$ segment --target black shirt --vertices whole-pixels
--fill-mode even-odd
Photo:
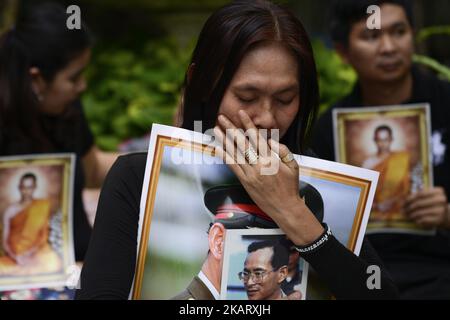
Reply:
[[[370,241],[382,259],[387,269],[398,286],[403,298],[443,298],[448,299],[450,295],[450,232],[446,230],[439,230],[435,237],[400,234],[378,234],[369,236]],[[450,195],[450,83],[441,81],[434,75],[413,67],[413,93],[411,98],[402,104],[423,103],[429,103],[431,111],[431,124],[434,143],[431,149],[433,154],[434,184],[444,188],[449,199]],[[313,136],[312,147],[318,156],[323,159],[335,161],[333,135],[332,110],[336,108],[351,108],[363,106],[360,87],[357,83],[351,94],[336,104],[321,117],[316,125]]]
[[[82,162],[82,158],[90,150],[94,143],[94,139],[86,119],[80,102],[76,102],[68,108],[64,114],[60,116],[44,116],[41,121],[46,136],[52,145],[52,149],[44,153],[75,153],[76,157],[73,202],[73,225],[75,248],[75,257],[78,262],[83,260],[88,247],[91,231],[82,200],[82,191],[84,187],[84,172]],[[28,141],[20,141],[10,138],[6,138],[0,142],[0,155],[4,156],[23,155],[27,155],[35,153]]]
[[[76,299],[127,299],[129,294],[133,279],[136,261],[138,223],[139,217],[140,203],[147,153],[139,153],[119,157],[106,177],[100,197],[92,237],[86,257],[81,276],[80,290],[76,294]],[[381,290],[368,290],[366,283],[368,278],[367,269],[369,265],[381,265],[380,261],[370,244],[364,243],[359,258],[338,242],[333,236],[329,241],[317,251],[303,256],[317,272],[337,299],[391,299],[397,297],[396,287],[386,273],[382,272],[381,277]]]

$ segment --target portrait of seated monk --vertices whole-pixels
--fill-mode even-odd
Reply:
[[[377,153],[364,161],[362,167],[373,170],[378,171],[380,175],[371,213],[370,221],[390,221],[404,219],[402,214],[404,202],[410,191],[411,184],[410,173],[410,167],[411,157],[409,153],[405,151],[392,151],[393,135],[393,130],[388,126],[384,125],[376,128],[374,134],[374,141],[377,147]]]
[[[27,173],[20,178],[19,185],[19,189],[21,197],[19,201],[9,206],[4,212],[3,217],[2,247],[4,255],[0,257],[0,277],[5,276],[25,276],[39,274],[52,273],[60,271],[62,267],[62,263],[61,259],[51,246],[48,240],[49,232],[49,220],[51,216],[51,203],[49,199],[35,199],[34,194],[37,187],[37,177],[31,173]]]

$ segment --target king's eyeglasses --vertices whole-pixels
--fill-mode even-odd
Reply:
[[[245,271],[245,270],[238,273],[238,275],[239,279],[245,283],[246,283],[251,279],[256,283],[260,283],[264,280],[265,276],[272,272],[276,271],[278,269],[274,269],[269,271],[259,270],[252,272]]]

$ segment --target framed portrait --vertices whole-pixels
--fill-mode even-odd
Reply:
[[[215,233],[215,223],[219,210],[221,215],[233,215],[233,210],[240,205],[231,194],[231,190],[239,190],[239,180],[222,160],[215,156],[213,144],[214,138],[200,133],[177,128],[153,124],[150,140],[140,206],[137,258],[135,276],[130,294],[130,299],[189,299],[194,289],[199,287],[204,289],[194,293],[203,298],[220,299],[221,268],[214,272],[215,276],[209,277],[205,263],[208,263],[211,252],[211,237],[217,236],[223,242],[230,228]],[[355,253],[359,254],[377,183],[378,173],[374,171],[297,155],[293,155],[300,166],[300,194],[310,208],[321,220],[329,225],[337,239]],[[320,295],[321,291],[309,290],[314,298],[325,296],[329,298],[329,293]],[[220,199],[221,206],[213,206],[215,199]],[[220,263],[215,263],[213,268],[220,268]]]
[[[13,157],[0,157],[0,233],[1,237],[0,248],[0,291],[47,288],[63,286],[67,281],[69,269],[75,265],[74,258],[72,228],[72,201],[75,158],[74,154],[48,154],[40,155]]]
[[[301,258],[299,252],[294,249],[293,245],[282,231],[278,229],[246,229],[241,230],[227,230],[226,235],[222,273],[221,300],[305,300],[308,275],[308,265],[305,260]]]
[[[368,226],[368,233],[401,233],[432,234],[435,232],[424,229],[409,220],[402,211],[406,198],[411,194],[433,185],[432,161],[430,148],[431,144],[430,112],[428,103],[411,105],[341,109],[334,110],[333,118],[334,124],[335,150],[339,162],[374,170],[380,173],[379,181]]]

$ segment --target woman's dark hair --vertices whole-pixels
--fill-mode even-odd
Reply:
[[[12,143],[16,146],[14,152],[20,153],[29,152],[49,151],[51,144],[43,131],[40,123],[41,115],[38,110],[39,104],[36,96],[32,89],[31,77],[29,73],[31,67],[37,67],[46,81],[51,82],[58,71],[64,68],[69,62],[91,46],[91,38],[85,26],[78,30],[69,30],[66,25],[68,15],[61,5],[53,3],[43,3],[24,7],[19,13],[15,26],[0,38],[0,145],[3,149],[6,143]],[[7,151],[0,149],[2,153]]]
[[[343,44],[347,46],[349,35],[354,24],[368,16],[367,10],[369,6],[374,5],[380,6],[385,3],[395,4],[402,7],[405,11],[408,20],[411,26],[414,26],[414,18],[411,0],[334,0],[330,7],[329,16],[331,37],[334,42]]]
[[[259,44],[266,42],[279,42],[288,48],[296,58],[298,62],[298,68],[301,106],[297,115],[291,126],[281,141],[296,153],[302,152],[306,137],[315,119],[319,99],[316,66],[310,41],[300,21],[287,9],[266,1],[236,1],[223,7],[214,13],[206,22],[200,34],[197,45],[193,53],[191,63],[194,67],[191,75],[185,77],[183,102],[182,108],[183,120],[182,127],[187,129],[194,130],[194,121],[202,121],[204,131],[213,128],[216,122],[219,107],[226,90],[246,53]]]

